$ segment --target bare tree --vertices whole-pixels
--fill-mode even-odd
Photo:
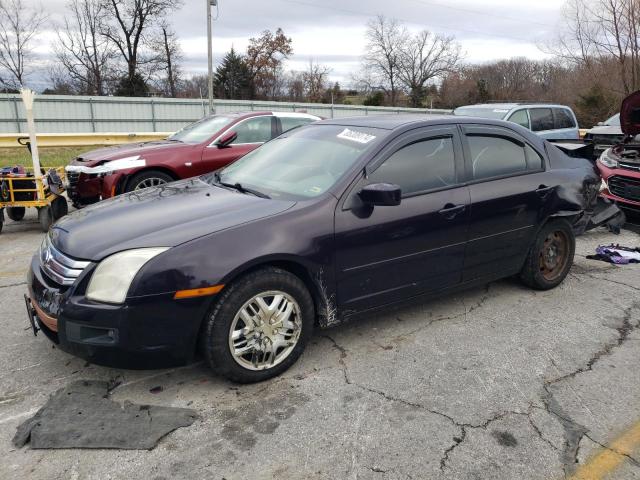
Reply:
[[[138,94],[140,89],[140,83],[142,76],[141,68],[145,66],[155,66],[156,56],[151,53],[145,51],[145,42],[148,38],[148,31],[170,11],[182,5],[182,0],[101,0],[104,7],[112,20],[102,29],[102,34],[111,41],[121,56],[126,66],[126,72],[124,80],[121,85],[130,94]]]
[[[328,76],[332,69],[327,66],[322,65],[310,60],[307,70],[303,72],[302,77],[305,91],[308,101],[317,103],[321,101],[323,94],[326,89],[326,84]]]
[[[400,79],[399,65],[403,47],[409,39],[408,31],[396,19],[389,19],[380,15],[368,22],[366,35],[367,43],[367,52],[364,57],[364,64],[363,73],[358,80],[359,84],[366,83],[369,90],[383,88],[388,92],[391,105],[396,106]]]
[[[547,46],[547,50],[571,64],[587,67],[593,76],[605,64],[609,64],[611,60],[615,60],[616,68],[609,71],[617,77],[618,84],[617,91],[627,94],[640,88],[640,40],[638,36],[638,23],[640,19],[640,2],[636,0],[570,0],[565,3],[563,10],[566,27],[552,45]]]
[[[106,23],[106,10],[101,0],[70,0],[67,4],[69,15],[65,16],[64,27],[58,31],[58,42],[55,48],[57,59],[67,72],[72,81],[79,85],[78,91],[85,94],[94,95],[104,95],[106,91],[106,80],[116,54],[113,45],[100,34]]]
[[[33,42],[45,20],[43,10],[26,7],[21,0],[0,0],[0,84],[10,88],[16,88],[24,85],[28,72],[27,65],[32,53]]]
[[[401,47],[399,62],[399,77],[404,85],[408,89],[411,103],[415,107],[421,106],[425,93],[425,88],[428,82],[454,71],[461,59],[461,48],[454,38],[449,36],[435,35],[425,30],[414,36]]]
[[[157,54],[156,61],[158,64],[157,70],[163,73],[159,83],[165,94],[171,97],[176,98],[178,91],[178,85],[180,82],[182,73],[179,63],[183,58],[177,36],[170,26],[167,21],[162,21],[159,26],[159,30],[156,37],[153,41],[152,48]]]

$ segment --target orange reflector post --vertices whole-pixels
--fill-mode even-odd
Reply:
[[[224,287],[224,285],[218,285],[214,286],[187,290],[181,290],[176,292],[173,299],[181,299],[212,295],[217,293],[221,291]]]

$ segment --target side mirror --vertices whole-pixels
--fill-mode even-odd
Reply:
[[[597,123],[597,126],[604,126],[605,124],[605,123],[601,121]]]
[[[230,144],[234,142],[237,138],[238,134],[234,131],[229,131],[216,141],[215,144],[218,148],[225,148],[230,146]]]
[[[385,183],[378,183],[365,186],[359,193],[361,200],[368,205],[377,206],[398,206],[401,202],[401,188],[397,185]]]

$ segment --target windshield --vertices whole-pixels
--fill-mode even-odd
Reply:
[[[621,126],[620,119],[620,114],[616,114],[608,119],[604,122],[604,125],[611,126]]]
[[[192,124],[188,125],[169,137],[168,140],[179,141],[186,143],[195,144],[203,142],[207,140],[231,123],[234,119],[234,117],[219,115],[206,117]]]
[[[219,172],[218,179],[220,183],[227,185],[241,185],[243,189],[251,189],[273,198],[301,200],[321,195],[334,185],[342,176],[364,153],[388,134],[387,130],[373,128],[330,125],[312,125],[296,129],[265,144]],[[210,176],[206,181],[215,182],[215,176]]]
[[[460,107],[455,109],[453,113],[457,116],[465,116],[485,118],[494,119],[503,119],[509,113],[510,109],[502,108],[480,107]]]

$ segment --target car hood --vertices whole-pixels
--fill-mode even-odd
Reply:
[[[101,148],[84,153],[71,162],[72,165],[79,165],[92,166],[97,163],[131,157],[138,156],[144,157],[145,154],[159,152],[170,149],[171,150],[188,149],[194,146],[193,145],[177,142],[165,140],[127,144]]]
[[[640,91],[636,91],[625,98],[622,103],[620,114],[621,128],[624,134],[629,135],[640,135]]]
[[[266,199],[211,185],[198,178],[194,178],[119,196],[73,212],[59,220],[51,230],[52,243],[60,250],[73,258],[97,261],[113,253],[128,249],[150,247],[172,247],[199,237],[280,213],[292,207],[296,202]]]
[[[592,135],[614,135],[620,136],[623,132],[619,126],[607,125],[597,126],[590,129],[585,132]]]

